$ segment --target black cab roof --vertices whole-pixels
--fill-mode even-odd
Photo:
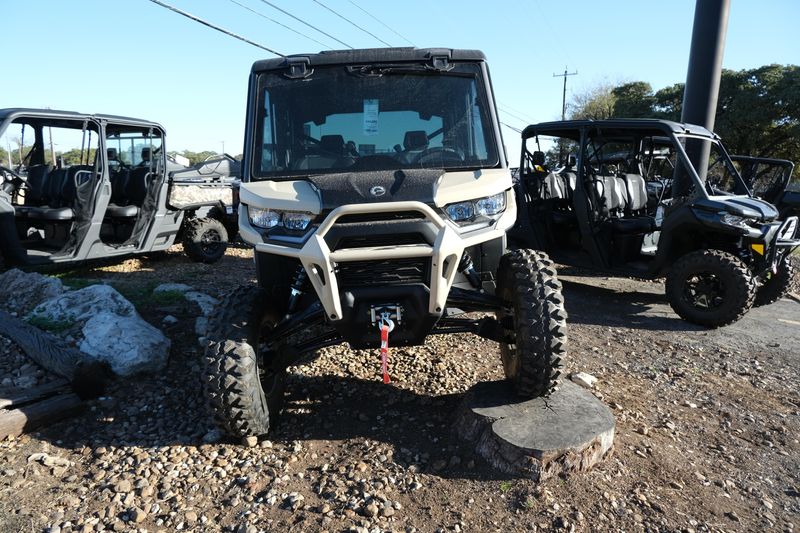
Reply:
[[[0,110],[0,123],[10,119],[12,120],[22,116],[44,121],[59,120],[86,120],[105,121],[114,124],[156,128],[164,131],[164,128],[158,123],[147,120],[115,115],[103,114],[87,114],[73,111],[33,108],[4,108]]]
[[[630,134],[631,130],[644,131],[649,130],[656,134],[688,134],[717,139],[717,135],[705,128],[697,125],[676,122],[667,120],[647,118],[642,119],[634,118],[614,118],[616,119],[593,120],[592,119],[544,122],[527,126],[522,132],[522,138],[526,139],[538,135],[545,135],[577,139],[580,135],[580,131],[584,129],[597,129],[610,136]]]
[[[288,68],[290,64],[303,63],[309,66],[360,64],[395,62],[422,62],[441,57],[446,58],[451,61],[485,61],[486,58],[482,51],[445,48],[430,48],[398,47],[394,48],[355,49],[323,51],[317,53],[301,54],[295,54],[284,57],[262,60],[255,62],[252,68],[252,72],[258,72]]]

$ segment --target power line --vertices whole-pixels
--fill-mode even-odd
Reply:
[[[513,113],[507,110],[502,108],[502,104],[498,104],[498,108],[501,112],[506,114],[522,122],[526,123],[526,125],[533,121]]]
[[[387,46],[391,47],[392,45],[371,32],[362,27],[343,15],[324,4],[318,0],[312,0],[317,4],[334,14],[340,18],[346,21],[355,27],[368,34]]]
[[[398,32],[391,27],[386,24],[381,20],[363,8],[352,0],[348,0],[350,3],[373,19],[396,35],[404,40],[413,46],[415,46],[415,44]]]
[[[263,45],[257,43],[239,35],[229,31],[172,6],[159,0],[149,0],[156,4],[204,25],[208,27],[240,40],[269,52],[278,56],[285,57],[285,55]]]
[[[228,0],[231,2],[255,14],[280,26],[284,28],[310,40],[326,48],[331,48],[326,44],[321,42],[289,26],[245,5],[241,3],[236,0]]]
[[[516,132],[521,134],[522,132],[523,131],[506,123],[502,121],[500,121],[500,124]]]
[[[352,49],[353,47],[337,38],[316,27],[292,14],[285,10],[275,5],[267,0],[260,0],[264,3],[294,19],[311,28],[340,43],[348,48]]]
[[[514,112],[521,116],[524,120],[532,122],[536,120],[532,116],[525,112],[508,105],[507,103],[498,101],[498,105],[501,107],[505,107],[506,109]]]

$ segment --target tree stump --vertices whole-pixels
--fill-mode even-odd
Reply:
[[[586,471],[612,453],[615,426],[615,418],[608,408],[590,393],[572,382],[564,380],[557,390],[547,398],[522,400],[515,395],[510,385],[504,381],[478,383],[467,392],[461,412],[456,422],[456,429],[461,437],[475,443],[476,452],[495,468],[505,473],[541,481],[557,475]]]

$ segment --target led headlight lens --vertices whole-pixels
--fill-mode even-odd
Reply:
[[[734,215],[729,213],[724,213],[720,219],[722,223],[730,226],[747,227],[747,219],[738,215]]]
[[[489,197],[478,199],[475,204],[477,214],[487,216],[491,216],[496,215],[504,211],[506,206],[506,196],[504,191],[500,193]]]
[[[473,202],[469,201],[470,202],[462,202],[448,205],[446,208],[448,215],[453,221],[458,222],[472,219],[475,215],[475,208]]]
[[[276,211],[249,206],[248,207],[248,214],[250,223],[256,226],[267,229],[272,228],[280,224],[281,218],[281,213]]]
[[[301,231],[306,229],[314,216],[308,213],[294,212],[286,212],[283,216],[283,224],[286,229],[290,230]]]
[[[502,213],[506,207],[506,193],[502,192],[498,194],[470,201],[461,202],[448,205],[445,209],[449,217],[455,222],[469,221],[473,219],[477,216],[493,216]]]

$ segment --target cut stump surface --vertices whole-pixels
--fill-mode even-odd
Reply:
[[[479,382],[467,392],[462,411],[456,423],[456,428],[461,437],[475,443],[477,453],[500,471],[541,481],[556,475],[585,471],[609,455],[612,451],[616,420],[608,408],[590,393],[574,383],[563,381],[557,390],[548,397],[522,400],[514,394],[506,381]]]

